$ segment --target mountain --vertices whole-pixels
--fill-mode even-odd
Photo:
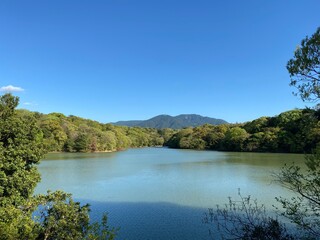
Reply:
[[[204,117],[200,115],[192,114],[180,114],[182,115],[174,116],[175,117],[168,115],[159,115],[154,117],[147,120],[141,120],[121,121],[113,123],[112,124],[120,126],[128,126],[132,127],[133,126],[153,128],[159,128],[157,129],[165,128],[169,128],[178,129],[186,127],[194,127],[206,124],[218,125],[227,123],[225,120],[212,118],[208,117]]]
[[[138,126],[145,121],[141,120],[130,120],[128,121],[119,121],[115,123],[111,123],[114,125],[121,126],[126,126],[131,127]]]

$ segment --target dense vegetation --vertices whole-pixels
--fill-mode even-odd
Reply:
[[[43,134],[37,123],[33,113],[18,113],[14,110],[18,104],[18,98],[8,94],[6,94],[0,97],[0,239],[6,240],[27,239],[107,239],[114,239],[114,229],[109,229],[107,225],[107,220],[105,216],[101,224],[95,224],[91,225],[89,221],[89,205],[81,206],[79,202],[74,202],[71,195],[60,191],[54,192],[50,192],[46,195],[33,195],[35,187],[40,180],[40,175],[36,166],[46,151],[43,140]]]
[[[122,121],[114,123],[114,125],[123,126],[133,126],[153,128],[162,129],[164,128],[179,129],[187,127],[194,127],[206,124],[218,125],[227,123],[225,120],[207,117],[205,117],[195,114],[180,114],[182,115],[175,116],[163,115],[159,115],[150,119],[142,121]]]
[[[270,152],[290,152],[295,153],[310,152],[320,141],[320,111],[309,109],[300,110],[296,110],[288,111],[274,117],[262,117],[250,122],[239,124],[232,124],[215,126],[207,124],[199,127],[182,129],[173,135],[166,144],[170,147],[174,148],[197,149],[201,150],[204,149],[230,151],[247,151]]]
[[[76,152],[114,151],[134,147],[159,146],[165,145],[174,148],[206,150],[235,151],[274,152],[281,152],[304,153],[310,152],[320,141],[320,110],[308,109],[301,110],[297,109],[282,113],[274,117],[262,117],[247,123],[239,124],[228,124],[216,125],[206,124],[196,127],[190,127],[179,130],[175,130],[167,128],[163,129],[135,127],[117,126],[109,124],[103,124],[95,121],[73,116],[66,116],[60,113],[43,114],[36,112],[32,112],[25,110],[17,110],[18,116],[22,118],[29,117],[35,118],[37,126],[41,129],[44,138],[43,142],[47,151],[52,152],[57,151]]]
[[[135,127],[128,127],[114,126],[110,124],[104,124],[94,121],[74,116],[66,116],[60,113],[43,114],[36,112],[32,112],[25,110],[18,110],[17,113],[19,117],[32,117],[36,119],[36,123],[43,132],[44,143],[46,150],[52,152],[56,151],[75,152],[115,151],[131,147],[161,146],[171,137],[174,132],[172,129],[158,129]]]

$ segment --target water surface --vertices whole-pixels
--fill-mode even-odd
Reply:
[[[280,186],[273,182],[272,174],[278,171],[286,163],[303,163],[303,155],[289,154],[247,153],[233,153],[210,151],[179,150],[163,148],[141,148],[112,153],[70,153],[48,154],[45,160],[40,164],[39,169],[42,175],[42,180],[37,189],[37,193],[45,193],[47,189],[56,190],[60,189],[73,194],[74,198],[84,203],[89,202],[92,206],[92,218],[98,218],[104,210],[109,212],[110,221],[112,225],[121,227],[118,239],[138,240],[177,239],[209,239],[207,226],[202,223],[203,215],[207,208],[226,203],[229,196],[237,198],[238,188],[244,196],[249,194],[271,209],[275,197],[290,194]]]

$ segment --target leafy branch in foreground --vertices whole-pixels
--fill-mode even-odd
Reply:
[[[212,239],[216,239],[218,234],[223,239],[232,239],[255,240],[267,240],[271,239],[286,240],[292,240],[295,238],[287,232],[286,226],[275,218],[268,216],[264,205],[259,205],[256,199],[251,199],[251,196],[243,197],[239,192],[240,200],[236,201],[229,198],[229,202],[221,209],[218,205],[216,210],[210,208],[206,214],[203,222],[210,225],[209,233]]]
[[[320,97],[320,29],[319,27],[311,37],[307,37],[302,40],[301,44],[294,53],[294,57],[288,61],[287,65],[287,69],[290,74],[291,80],[290,85],[296,87],[298,91],[298,93],[303,101],[307,101],[318,100]]]
[[[316,239],[320,239],[320,150],[318,147],[313,154],[306,156],[306,160],[305,163],[307,168],[305,171],[296,165],[286,166],[281,170],[280,174],[276,175],[277,180],[281,185],[295,193],[297,196],[288,199],[281,197],[275,198],[281,203],[284,211],[280,213],[294,223],[300,231],[304,231],[308,238]]]
[[[100,240],[104,239],[113,240],[115,237],[116,229],[112,228],[110,229],[107,225],[107,215],[103,216],[101,224],[99,223],[90,224],[89,219],[89,213],[90,209],[88,204],[81,206],[79,202],[75,202],[70,194],[60,191],[52,192],[48,191],[47,195],[37,195],[34,199],[36,203],[36,206],[40,206],[37,210],[38,214],[36,219],[40,226],[39,230],[39,235],[41,239],[81,239]]]
[[[58,239],[71,240],[94,239],[98,240],[106,239],[113,240],[115,236],[116,230],[107,226],[107,220],[106,216],[102,219],[102,223],[91,224],[89,218],[89,205],[81,206],[79,202],[75,202],[70,194],[59,191],[43,195],[33,196],[34,190],[37,184],[40,180],[40,175],[36,166],[45,153],[43,141],[43,134],[37,125],[34,116],[30,115],[18,116],[15,110],[20,100],[10,94],[6,94],[0,97],[0,240],[15,240],[17,239],[40,240],[44,239],[49,240]]]
[[[289,199],[282,197],[277,197],[276,200],[281,204],[282,208],[277,207],[277,213],[291,222],[294,235],[289,234],[284,224],[276,218],[268,216],[263,205],[258,205],[257,201],[253,200],[249,197],[242,197],[239,192],[240,200],[236,202],[230,198],[228,204],[223,208],[217,207],[217,210],[210,209],[206,215],[205,220],[206,223],[213,223],[216,228],[211,233],[211,237],[214,231],[219,232],[222,239],[278,239],[282,240],[297,239],[320,239],[320,148],[317,148],[312,155],[306,155],[306,170],[295,164],[283,167],[279,174],[275,175],[277,182],[294,193],[296,195]]]

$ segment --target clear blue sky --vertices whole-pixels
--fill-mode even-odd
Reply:
[[[273,116],[285,111],[306,106],[299,98],[292,95],[293,88],[289,86],[290,79],[285,67],[287,62],[291,58],[296,47],[306,35],[312,35],[320,24],[320,0],[222,0],[218,1],[210,0],[106,0],[102,1],[64,0],[48,0],[30,1],[0,0],[0,87],[12,86],[19,88],[13,93],[22,99],[19,107],[45,113],[60,112],[66,115],[75,115],[103,122],[138,119],[147,119],[159,114],[177,115],[184,113],[194,113],[224,119],[230,122],[244,122],[263,116]]]

